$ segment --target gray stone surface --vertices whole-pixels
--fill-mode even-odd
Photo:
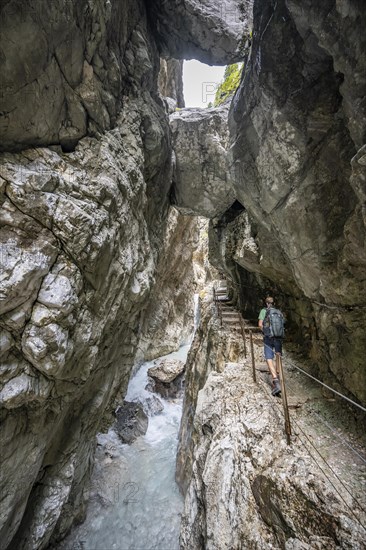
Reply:
[[[185,367],[184,362],[178,360],[166,359],[156,362],[155,366],[148,369],[148,375],[155,380],[168,384],[176,379],[183,372]]]
[[[161,413],[164,409],[163,403],[161,401],[157,396],[153,395],[149,397],[147,397],[141,401],[141,404],[145,412],[148,416],[154,416]]]
[[[123,443],[130,444],[140,436],[146,433],[148,426],[148,418],[142,406],[138,403],[124,401],[124,403],[116,409],[116,417],[115,430]]]
[[[160,94],[171,102],[172,99],[175,103],[175,108],[171,111],[174,112],[176,107],[181,108],[185,107],[183,84],[183,60],[168,59],[166,60],[162,58],[160,61],[160,67],[158,83]]]
[[[210,0],[186,0],[182,3],[178,0],[156,0],[148,3],[148,8],[151,18],[156,26],[159,48],[163,55],[168,57],[188,59],[196,58],[207,64],[225,64],[240,60],[248,47],[248,43],[252,20],[253,0],[224,0],[217,2]]]
[[[191,108],[178,111],[170,116],[170,123],[172,131],[175,160],[175,167],[173,177],[174,183],[172,193],[173,204],[184,214],[204,216],[210,218],[218,216],[231,206],[235,199],[233,188],[227,161],[227,153],[229,142],[228,125],[227,121],[229,106],[229,102],[220,107],[208,109]]]
[[[297,549],[317,548],[324,550],[329,548],[362,549],[364,545],[364,532],[357,519],[364,521],[362,510],[342,493],[341,499],[331,476],[325,476],[324,471],[311,456],[298,437],[298,430],[293,426],[292,444],[288,447],[283,427],[281,408],[275,406],[268,387],[266,392],[263,385],[252,381],[250,361],[244,361],[241,336],[219,329],[218,323],[211,318],[209,306],[205,311],[188,358],[186,388],[177,462],[177,479],[185,493],[185,507],[182,519],[180,544],[181,548],[200,549],[245,548],[266,549],[276,548]],[[349,454],[348,459],[338,462],[336,469],[344,479],[348,474],[349,462],[354,460]],[[340,452],[338,440],[330,452]],[[362,494],[362,476],[358,476],[361,481],[358,490]],[[313,442],[319,446],[319,437],[313,437]],[[306,423],[301,422],[303,429],[307,429]],[[327,431],[325,441],[330,439]]]
[[[155,366],[148,369],[148,375],[151,380],[151,386],[149,390],[157,393],[166,398],[174,398],[182,395],[184,380],[184,375],[185,363],[179,360],[165,359],[156,362]]]
[[[155,178],[144,176],[145,168],[153,172],[154,163],[171,157],[167,144],[156,157],[154,151],[145,149],[140,133],[143,118],[155,135],[163,140],[167,131],[164,110],[149,99],[138,98],[129,102],[128,110],[121,115],[118,129],[104,135],[100,140],[86,138],[80,142],[76,151],[67,155],[48,149],[33,149],[17,155],[7,153],[2,158],[3,205],[2,212],[5,221],[0,230],[2,249],[2,326],[6,343],[2,360],[0,394],[2,409],[1,435],[3,464],[1,469],[3,502],[1,521],[4,546],[16,535],[13,543],[19,548],[44,547],[55,530],[57,534],[65,533],[75,516],[82,514],[83,504],[82,492],[93,455],[94,437],[106,409],[116,393],[126,389],[135,350],[141,311],[154,282],[154,273],[159,260],[157,244],[164,236],[163,199],[144,214],[149,186]],[[150,235],[156,215],[160,220],[159,230]],[[41,476],[48,490],[40,491],[37,481]]]
[[[193,328],[193,296],[197,288],[197,282],[196,271],[202,262],[202,258],[195,258],[195,254],[199,241],[199,219],[181,215],[174,208],[169,212],[163,244],[164,253],[160,259],[156,273],[156,282],[149,296],[149,300],[141,320],[138,349],[136,355],[136,360],[151,360],[165,355],[178,348],[189,341]]]
[[[2,149],[11,150],[31,145],[45,145],[59,143],[67,150],[72,149],[82,137],[88,134],[94,135],[116,124],[118,112],[122,105],[122,99],[129,84],[138,88],[143,79],[151,82],[156,60],[152,61],[156,49],[146,30],[145,4],[140,0],[132,4],[118,1],[83,0],[75,4],[66,0],[56,0],[52,3],[42,0],[32,0],[24,4],[10,0],[1,7],[1,67],[2,77],[0,97],[1,107],[0,125]],[[135,31],[131,38],[131,29]],[[116,37],[111,42],[110,36]]]
[[[266,288],[270,286],[279,296],[283,295],[293,323],[305,334],[318,373],[330,383],[366,402],[364,356],[366,329],[365,274],[366,264],[364,203],[365,170],[363,145],[365,136],[365,57],[359,53],[365,49],[365,11],[359,2],[342,2],[330,1],[325,3],[288,1],[264,2],[257,0],[254,9],[253,45],[243,81],[233,101],[229,120],[231,139],[231,172],[237,198],[247,211],[247,221],[243,217],[225,231],[226,222],[222,218],[217,225],[218,249],[232,258],[231,275],[236,271],[235,282],[245,281],[247,269],[258,276],[257,308]],[[237,229],[242,233],[249,230],[250,241],[236,238]],[[244,287],[241,293],[243,301],[247,292]],[[233,243],[232,252],[225,247]]]

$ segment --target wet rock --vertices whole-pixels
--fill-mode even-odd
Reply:
[[[184,375],[185,364],[182,361],[169,359],[166,359],[161,361],[155,366],[148,369],[148,374],[153,383],[153,391],[158,393],[164,397],[177,397],[182,392]]]
[[[160,400],[157,396],[154,395],[150,397],[146,397],[141,403],[145,412],[148,416],[154,416],[161,413],[164,409],[164,406]],[[151,385],[151,390],[148,391],[153,391],[154,384]]]
[[[119,406],[116,410],[116,418],[115,429],[123,443],[131,444],[134,441],[140,436],[146,433],[148,426],[148,418],[142,406],[138,403],[125,401],[122,406]]]

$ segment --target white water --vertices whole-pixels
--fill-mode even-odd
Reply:
[[[147,433],[139,438],[131,445],[123,445],[113,430],[98,436],[98,448],[89,505],[86,521],[71,534],[58,548],[62,549],[103,550],[174,550],[179,548],[179,536],[180,520],[183,502],[174,478],[178,431],[182,410],[182,400],[166,400],[158,396],[164,405],[164,409],[160,414],[150,417]],[[130,381],[126,397],[126,401],[139,401],[153,394],[145,390],[148,368],[153,366],[154,362],[148,362],[143,364]],[[189,344],[165,357],[185,360],[189,349]]]

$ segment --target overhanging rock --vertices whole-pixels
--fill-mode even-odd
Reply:
[[[253,0],[222,0],[218,3],[214,0],[186,0],[182,2],[178,0],[156,0],[147,4],[150,15],[158,40],[158,45],[163,57],[169,57],[189,59],[198,59],[204,63],[213,64],[227,64],[242,59],[243,55],[249,44],[249,36],[252,25]]]

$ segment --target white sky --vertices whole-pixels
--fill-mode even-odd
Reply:
[[[211,66],[203,64],[195,60],[191,60],[183,62],[183,86],[185,102],[186,107],[206,107],[209,102],[214,100],[216,89],[223,77],[225,69],[225,66]]]

